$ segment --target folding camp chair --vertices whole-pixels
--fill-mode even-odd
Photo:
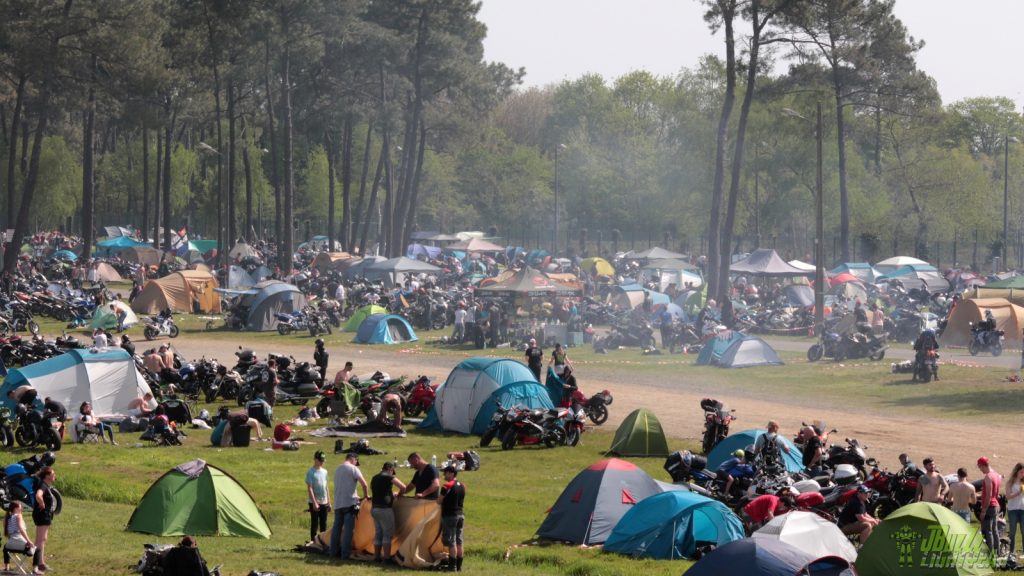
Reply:
[[[20,557],[23,555],[31,558],[35,551],[35,547],[30,547],[26,549],[20,549],[9,548],[10,541],[5,543],[4,548],[9,552],[14,565],[17,569],[17,572],[11,571],[10,573],[28,574],[29,572],[24,565],[25,561]]]

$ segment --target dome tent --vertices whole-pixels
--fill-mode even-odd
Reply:
[[[94,310],[92,320],[88,326],[93,329],[97,328],[112,329],[117,328],[117,317],[111,307],[115,307],[119,310],[125,311],[126,315],[124,322],[124,328],[132,327],[140,321],[137,316],[131,309],[129,304],[123,301],[118,300],[114,300],[107,305],[98,307]]]
[[[474,357],[462,361],[450,373],[444,384],[438,387],[434,404],[426,417],[419,427],[458,432],[468,434],[472,432],[477,415],[492,393],[507,384],[525,381],[536,382],[531,371],[522,363],[508,358]]]
[[[709,543],[720,546],[744,537],[744,525],[737,516],[721,502],[694,493],[683,491],[669,491],[647,497],[627,511],[615,526],[604,545],[604,550],[633,556],[660,559],[688,558],[693,556],[698,547]]]
[[[718,576],[729,574],[748,576],[784,576],[803,575],[826,576],[844,576],[858,573],[851,571],[851,564],[846,560],[835,556],[817,557],[794,546],[774,539],[763,539],[746,538],[728,543],[712,551],[685,572],[683,576]]]
[[[148,281],[132,303],[132,309],[138,313],[155,314],[167,308],[179,313],[191,313],[195,310],[205,313],[219,313],[221,309],[220,297],[214,290],[220,286],[214,276],[206,272],[184,270],[175,272],[157,280]]]
[[[386,314],[388,313],[386,308],[373,304],[368,304],[357,309],[349,319],[343,326],[343,330],[347,332],[353,332],[357,331],[364,320],[368,317],[375,314]]]
[[[718,466],[731,457],[736,450],[745,448],[756,443],[758,437],[766,433],[765,429],[751,429],[729,435],[713,448],[707,456],[707,469],[716,470]],[[796,472],[803,469],[802,456],[799,448],[781,435],[777,435],[778,439],[789,448],[789,452],[782,451],[782,459],[788,472]]]
[[[660,422],[653,412],[646,409],[636,409],[627,416],[616,431],[609,453],[613,453],[622,456],[639,456],[643,457],[658,456],[664,457],[669,455],[666,438]]]
[[[365,318],[359,327],[353,342],[368,344],[393,344],[418,341],[418,339],[414,330],[407,320],[401,316],[389,314],[374,314]]]
[[[284,312],[292,312],[302,310],[306,304],[306,297],[296,286],[275,280],[267,280],[256,284],[253,288],[256,293],[243,295],[238,305],[248,309],[245,326],[246,330],[255,331],[271,331],[276,329],[278,323],[277,314]]]
[[[855,563],[857,556],[857,550],[836,524],[815,513],[796,510],[775,517],[752,535],[754,539],[762,538],[779,540],[792,545],[817,556],[838,556]]]
[[[491,393],[490,397],[482,404],[475,418],[471,432],[473,434],[483,434],[487,427],[497,407],[496,402],[504,408],[509,408],[513,406],[525,406],[532,409],[550,409],[554,407],[549,398],[547,390],[535,381],[530,380],[506,384]]]

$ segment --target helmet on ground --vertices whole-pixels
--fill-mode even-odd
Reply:
[[[274,439],[280,442],[286,441],[291,435],[292,431],[290,427],[287,423],[281,423],[276,425],[274,429]]]

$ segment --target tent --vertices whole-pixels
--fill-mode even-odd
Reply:
[[[126,315],[124,326],[126,328],[133,326],[139,322],[137,315],[131,309],[130,305],[124,301],[114,300],[107,305],[98,307],[94,310],[92,320],[89,325],[90,329],[100,328],[111,329],[118,327],[116,313],[111,309],[111,305],[117,309],[125,311]]]
[[[827,278],[827,282],[831,288],[839,284],[851,282],[858,283],[863,283],[860,278],[848,272],[843,272]]]
[[[428,260],[432,260],[437,259],[441,254],[443,250],[439,247],[414,243],[409,245],[406,252],[406,257],[416,259],[422,256]]]
[[[336,268],[342,262],[353,258],[348,252],[320,252],[313,260],[310,266],[319,270],[321,275]]]
[[[804,285],[791,284],[783,287],[783,295],[787,305],[795,307],[806,307],[813,306],[815,301],[815,295],[814,291],[810,286]]]
[[[794,511],[775,517],[751,536],[756,539],[762,538],[780,540],[818,557],[831,556],[838,556],[852,563],[857,560],[857,550],[836,524],[815,513],[802,511]]]
[[[121,252],[130,248],[136,248],[149,247],[149,244],[135,240],[129,236],[117,236],[96,243],[96,255],[109,255]]]
[[[344,268],[344,279],[352,279],[364,277],[370,279],[374,279],[380,277],[371,273],[367,275],[367,269],[376,263],[388,260],[382,256],[368,256],[359,260],[354,259],[345,261],[340,265]]]
[[[134,232],[130,229],[125,227],[117,226],[104,226],[103,229],[105,235],[110,238],[114,238],[124,236],[133,236]]]
[[[608,452],[623,456],[658,456],[667,457],[669,453],[665,434],[659,420],[654,413],[646,409],[636,409],[625,418],[616,431],[612,444]]]
[[[661,492],[661,488],[646,472],[630,462],[614,458],[599,461],[584,469],[571,480],[548,512],[547,516],[537,531],[538,537],[578,544],[594,545],[605,542],[614,527],[628,510],[642,500]]]
[[[133,358],[120,348],[110,348],[100,351],[92,351],[85,349],[74,349],[62,354],[25,367],[10,370],[0,390],[0,398],[7,407],[14,409],[14,402],[7,397],[7,392],[27,383],[37,389],[39,401],[46,397],[50,397],[60,402],[70,410],[76,410],[83,402],[90,401],[97,416],[119,415],[127,412],[132,401],[151,391],[143,376],[138,372]]]
[[[207,272],[183,270],[156,280],[148,281],[132,303],[132,309],[139,313],[154,314],[168,307],[175,312],[191,313],[195,311],[206,313],[219,313],[221,309],[220,297],[214,290],[220,286],[215,277]]]
[[[1003,298],[983,298],[979,299],[964,299],[959,301],[949,316],[946,328],[939,339],[940,345],[951,346],[967,346],[970,340],[970,322],[976,324],[984,319],[984,310],[991,310],[996,321],[998,329],[1005,331],[1005,339],[1004,346],[1010,346],[1015,347],[1021,343],[1022,328],[1024,330],[1024,307],[1018,306]]]
[[[1020,289],[1024,288],[1024,276],[1012,276],[1002,279],[992,282],[985,283],[985,289]]]
[[[271,531],[264,516],[248,492],[237,480],[221,469],[198,459],[178,465],[163,475],[146,491],[129,520],[126,530],[160,536],[197,535],[213,535],[270,538]]]
[[[664,292],[668,290],[670,286],[674,286],[677,290],[700,287],[705,282],[696,267],[679,260],[670,259],[654,261],[642,267],[640,272],[643,277],[649,279],[657,277],[657,289]]]
[[[774,349],[762,339],[754,336],[747,336],[733,342],[722,354],[717,365],[724,368],[740,368],[776,365],[784,365]]]
[[[610,277],[615,275],[615,269],[608,261],[603,258],[597,257],[591,257],[582,260],[580,263],[580,268],[595,276],[608,276]]]
[[[834,285],[828,293],[835,297],[842,297],[854,303],[858,298],[863,302],[867,301],[868,297],[867,291],[863,285],[857,282],[845,282]]]
[[[669,270],[680,270],[695,271],[699,270],[698,267],[683,260],[672,258],[667,259],[653,260],[643,266],[642,269]]]
[[[732,344],[744,338],[743,334],[739,332],[729,331],[724,331],[713,338],[705,342],[696,360],[696,365],[717,365],[725,352],[730,348]]]
[[[613,307],[622,310],[632,310],[641,305],[645,299],[645,295],[650,297],[652,305],[662,305],[670,303],[671,299],[665,294],[653,291],[636,284],[614,286],[608,297],[608,303]]]
[[[387,314],[388,312],[386,308],[376,305],[365,305],[357,309],[344,325],[343,330],[347,332],[354,332],[358,330],[364,320],[368,317],[375,314]]]
[[[671,251],[658,247],[654,247],[641,252],[635,253],[630,257],[633,259],[660,260],[673,259],[681,260],[687,258],[686,255]]]
[[[684,491],[667,491],[646,498],[628,510],[615,526],[604,544],[604,550],[632,556],[657,559],[692,558],[698,547],[711,544],[717,547],[744,538],[744,527],[741,520],[721,502],[698,494]]]
[[[226,287],[231,290],[239,290],[248,288],[254,286],[259,281],[254,278],[243,268],[237,265],[231,265],[228,267]]]
[[[707,468],[714,471],[738,449],[745,449],[749,446],[755,444],[757,439],[767,431],[761,429],[751,429],[729,435],[713,448],[707,456]],[[777,435],[783,444],[789,448],[789,453],[783,451],[782,455],[786,468],[790,472],[796,472],[803,469],[801,450],[781,435]]]
[[[402,285],[407,277],[422,273],[433,273],[440,272],[440,268],[431,264],[410,258],[402,257],[394,258],[375,263],[366,268],[365,275],[369,278],[381,278],[393,285]]]
[[[809,276],[811,272],[794,267],[786,262],[772,249],[757,249],[744,259],[734,263],[730,267],[730,272],[736,274],[743,274],[755,276],[781,276],[785,277],[802,276]]]
[[[373,344],[394,344],[417,341],[418,339],[413,328],[406,319],[398,315],[386,314],[374,314],[365,318],[358,328],[354,339],[354,343]]]
[[[788,261],[788,264],[793,267],[804,271],[812,273],[816,271],[816,266],[796,259]]]
[[[533,380],[528,380],[506,384],[495,390],[482,404],[476,416],[471,430],[471,434],[483,434],[496,410],[496,401],[504,408],[520,405],[533,409],[549,409],[556,406],[551,400],[546,388]]]
[[[894,279],[899,279],[907,289],[924,288],[934,293],[946,291],[950,288],[950,283],[935,267],[927,264],[909,265],[894,270],[876,278],[876,284]]]
[[[306,305],[305,295],[294,285],[275,280],[268,280],[256,284],[251,291],[244,293],[236,306],[246,311],[245,324],[246,330],[255,331],[271,331],[276,329],[278,322],[276,314],[302,310]]]
[[[843,558],[831,556],[818,557],[789,544],[773,539],[762,539],[746,538],[728,543],[710,552],[685,572],[683,576],[713,576],[732,575],[755,576],[848,576],[853,574],[850,563]]]
[[[120,256],[123,260],[147,266],[154,266],[160,264],[161,253],[154,248],[144,245],[125,249],[121,252]]]
[[[250,245],[244,242],[237,242],[229,253],[229,257],[234,260],[240,260],[249,257],[259,257],[258,251]]]
[[[341,243],[337,240],[333,240],[333,247],[327,235],[317,235],[312,237],[309,241],[299,244],[298,249],[308,249],[314,252],[319,252],[324,250],[337,252],[341,250]]]
[[[881,274],[879,271],[872,267],[869,263],[864,262],[852,263],[844,263],[829,271],[830,274],[837,275],[845,272],[849,273],[858,278],[863,282],[867,284],[873,284]]]
[[[909,265],[929,265],[928,262],[915,258],[907,256],[896,256],[878,262],[874,265],[874,269],[883,274],[888,273]]]
[[[472,238],[451,244],[446,248],[450,250],[462,250],[468,252],[503,252],[505,248],[479,238]]]
[[[874,530],[860,551],[856,563],[857,572],[862,576],[894,576],[911,573],[926,574],[930,576],[976,576],[992,573],[991,555],[976,527],[966,522],[951,510],[936,504],[919,502],[907,505],[890,514]]]
[[[482,295],[491,295],[495,296],[508,295],[529,295],[533,296],[548,295],[565,296],[579,294],[578,290],[571,289],[551,279],[543,273],[530,267],[523,267],[505,280],[481,288],[477,291]]]
[[[97,279],[106,282],[118,282],[123,281],[123,279],[116,269],[110,264],[106,262],[101,262],[96,265]]]
[[[526,381],[536,381],[532,372],[523,364],[510,358],[478,357],[471,357],[459,363],[451,372],[444,383],[436,389],[435,402],[420,427],[452,431],[467,434],[473,431],[476,418],[482,407],[496,390],[508,384]]]

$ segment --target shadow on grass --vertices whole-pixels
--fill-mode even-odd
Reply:
[[[1018,390],[984,390],[947,393],[941,392],[929,395],[913,396],[898,398],[886,401],[889,406],[909,408],[922,407],[947,409],[953,412],[994,413],[1016,413],[1024,410],[1024,391]],[[887,385],[926,384],[904,381],[895,381]]]

